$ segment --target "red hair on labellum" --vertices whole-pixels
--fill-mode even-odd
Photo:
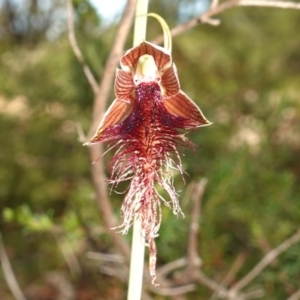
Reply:
[[[143,42],[138,46],[128,50],[121,60],[121,69],[117,69],[115,81],[115,90],[116,98],[105,114],[94,136],[88,144],[103,142],[110,142],[110,147],[118,148],[111,162],[111,183],[116,184],[123,181],[130,180],[130,185],[122,205],[123,221],[121,227],[123,234],[127,232],[137,216],[141,221],[142,233],[149,247],[150,267],[150,273],[154,281],[155,277],[156,248],[154,240],[158,233],[161,221],[161,201],[166,205],[172,207],[174,214],[182,213],[178,201],[178,196],[172,182],[172,171],[177,168],[182,174],[181,162],[178,150],[178,145],[183,145],[193,149],[193,145],[179,130],[191,129],[210,124],[196,104],[181,90],[176,68],[169,53],[165,49],[147,42]],[[156,185],[161,186],[167,193],[170,200],[163,198],[156,189]]]

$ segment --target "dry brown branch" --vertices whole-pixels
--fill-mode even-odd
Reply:
[[[267,254],[251,271],[236,284],[230,289],[228,290],[221,284],[219,284],[205,276],[200,270],[196,273],[196,277],[194,279],[198,281],[212,290],[216,292],[219,297],[229,299],[254,299],[263,296],[264,291],[260,289],[250,292],[244,295],[240,294],[240,291],[262,272],[264,268],[268,266],[273,260],[289,248],[300,240],[300,229],[294,235],[286,240]],[[295,300],[300,298],[300,294],[295,293],[295,298],[289,299],[287,300]]]
[[[123,257],[120,256],[115,254],[111,254],[96,252],[95,252],[90,251],[86,253],[86,257],[90,259],[92,259],[102,261],[112,262],[120,264],[124,263],[124,261]]]
[[[210,9],[212,9],[216,7],[217,5],[218,7],[219,1],[220,0],[212,0],[211,3]]]
[[[192,291],[195,290],[195,286],[192,282],[188,282],[181,285],[180,285],[175,281],[177,280],[167,279],[167,278],[170,273],[179,268],[186,266],[187,262],[187,258],[181,258],[177,260],[176,260],[164,265],[158,269],[157,270],[157,274],[158,282],[159,280],[161,286],[155,287],[149,284],[149,288],[154,292],[157,294],[165,296],[174,297],[182,295]],[[151,282],[147,280],[149,283]]]
[[[102,253],[90,251],[86,253],[86,257],[90,259],[101,261],[103,264],[100,265],[99,268],[100,273],[115,277],[120,279],[121,281],[126,282],[128,281],[128,266],[127,268],[125,264],[124,258],[119,255],[113,254]],[[148,272],[146,272],[146,268],[145,273],[144,277],[148,279],[146,281],[150,287],[152,287],[151,283],[151,279]],[[146,292],[142,292],[142,299],[145,300],[152,300],[152,299]]]
[[[172,29],[171,32],[172,37],[174,37],[181,34],[190,29],[198,25],[203,23],[207,23],[207,21],[212,20],[209,18],[220,13],[238,4],[239,0],[230,0],[228,1],[223,3],[213,8],[212,8],[200,16],[198,16],[184,23],[180,24]],[[151,42],[158,44],[162,43],[163,41],[163,36],[160,36]]]
[[[118,278],[122,281],[125,282],[127,282],[128,278],[128,268],[126,268],[119,266],[114,266],[100,265],[99,268],[100,273],[113,277]]]
[[[124,258],[119,255],[113,254],[94,252],[90,251],[85,254],[87,258],[99,261],[99,268],[100,272],[107,275],[116,277],[125,282],[128,280],[128,269],[129,268],[124,265]]]
[[[189,292],[191,292],[195,290],[195,285],[193,284],[188,284],[186,285],[169,288],[158,287],[154,288],[153,287],[153,291],[158,294],[164,296],[172,296],[176,295],[185,294]]]
[[[239,6],[254,6],[269,7],[287,9],[300,9],[300,3],[291,2],[285,1],[280,1],[262,0],[242,0],[239,2]]]
[[[110,54],[107,60],[99,87],[99,91],[95,99],[93,107],[93,118],[92,125],[89,131],[89,136],[93,135],[105,111],[110,89],[111,89],[116,69],[119,63],[120,58],[123,52],[125,42],[130,30],[134,17],[136,2],[136,0],[128,0],[127,4],[121,19]],[[130,247],[123,237],[118,233],[110,229],[116,225],[115,220],[109,200],[107,188],[104,163],[102,157],[103,153],[101,144],[89,147],[91,162],[98,160],[91,169],[92,177],[96,191],[96,195],[97,203],[102,215],[105,226],[111,236],[115,246],[125,257],[128,262],[130,258]]]
[[[99,91],[94,102],[93,111],[93,121],[89,133],[90,138],[95,132],[105,111],[109,93],[112,87],[116,69],[119,64],[120,59],[124,51],[124,46],[132,25],[135,13],[136,0],[128,0],[117,31],[114,42],[111,49],[110,54],[106,62],[101,81],[99,87]]]
[[[222,285],[205,276],[199,268],[201,261],[197,250],[198,246],[198,237],[199,229],[198,220],[201,209],[201,199],[205,187],[206,181],[200,182],[193,198],[194,205],[189,240],[188,255],[188,259],[181,259],[165,266],[158,271],[162,277],[179,267],[184,266],[187,262],[188,266],[183,274],[189,275],[186,279],[186,283],[191,283],[198,282],[217,293],[219,297],[230,299],[244,299],[261,295],[263,291],[257,290],[244,295],[238,293],[257,276],[279,255],[300,239],[300,231],[271,251],[243,278],[229,291]],[[97,85],[91,72],[85,63],[75,38],[72,12],[73,12],[71,0],[67,0],[68,8],[68,23],[70,44],[77,58],[82,65],[85,73],[94,92],[95,98],[93,109],[93,120],[89,132],[89,137],[93,135],[104,113],[115,74],[115,70],[123,53],[124,44],[129,32],[134,16],[136,0],[128,0],[127,5],[122,18],[109,56],[107,60],[100,85]],[[109,200],[107,189],[105,170],[102,158],[102,145],[89,147],[91,162],[98,160],[91,169],[92,177],[96,191],[96,200],[102,215],[105,227],[111,236],[115,246],[123,255],[128,262],[130,255],[130,250],[128,245],[120,234],[110,230],[116,223]],[[219,21],[210,18],[234,6],[262,6],[284,8],[300,9],[300,3],[277,1],[233,0],[229,0],[219,5],[217,1],[213,1],[211,9],[202,15],[172,29],[172,36],[178,35],[196,26],[201,23],[209,23],[213,25],[219,24]],[[174,295],[182,293],[186,293],[194,289],[194,284],[187,284],[176,288],[155,288],[156,292],[163,295]],[[287,300],[295,300],[300,298],[300,292],[298,291]],[[195,272],[193,277],[185,272],[191,267]],[[152,42],[157,43],[162,43],[162,36]],[[87,75],[90,71],[91,75]],[[170,281],[165,281],[170,284]]]
[[[287,300],[299,300],[300,298],[300,289],[298,290],[290,296]]]
[[[222,281],[222,283],[224,286],[228,286],[234,280],[236,275],[241,268],[243,266],[247,255],[244,253],[240,253],[235,260],[230,269]]]
[[[209,10],[201,15],[194,18],[173,28],[171,31],[172,36],[174,37],[181,34],[190,29],[200,24],[207,23],[213,25],[219,25],[219,20],[210,19],[214,16],[217,15],[226,10],[236,6],[251,6],[270,7],[286,9],[300,9],[300,3],[294,2],[283,1],[261,0],[230,0],[219,4],[215,1],[213,1],[211,6]],[[163,36],[160,36],[151,42],[158,44],[161,44],[163,41]]]
[[[101,82],[97,90],[95,83],[88,79],[91,86],[95,94],[95,97],[93,109],[93,121],[89,133],[89,137],[94,133],[104,113],[110,90],[113,84],[114,74],[120,58],[123,52],[124,45],[133,21],[135,8],[136,4],[136,0],[128,0],[126,7],[122,16],[112,49],[106,63]],[[110,234],[116,249],[118,249],[124,256],[127,261],[129,261],[130,253],[130,249],[127,243],[119,233],[111,230],[117,224],[115,220],[109,200],[106,181],[105,170],[102,158],[102,145],[96,145],[89,147],[90,153],[90,158],[92,163],[98,161],[92,166],[91,171],[92,177],[96,192],[96,200],[102,216],[106,230]],[[72,5],[72,0],[67,0],[68,16],[68,26],[70,42],[72,49],[80,63],[85,62],[77,44],[74,29],[72,14],[73,10]]]
[[[228,292],[226,288],[220,284],[217,283],[211,279],[206,276],[203,272],[199,270],[196,275],[195,280],[201,284],[207,287],[211,290],[217,293],[219,297],[224,298],[227,296]]]
[[[235,292],[239,291],[245,287],[264,270],[273,260],[289,248],[300,240],[300,230],[298,230],[294,235],[287,239],[282,243],[278,246],[269,252],[249,273],[235,284],[231,289],[231,291],[235,291]]]
[[[200,229],[199,223],[199,219],[201,215],[201,205],[203,196],[207,182],[207,179],[201,179],[199,183],[195,185],[192,195],[193,204],[192,209],[190,229],[189,231],[188,250],[187,257],[188,255],[188,261],[187,272],[192,272],[192,270],[198,269],[201,264],[201,259],[199,255],[198,248],[199,241],[198,240],[199,229]]]
[[[21,290],[12,268],[8,257],[5,248],[3,241],[1,231],[0,234],[0,260],[3,272],[4,277],[11,292],[15,298],[17,300],[26,300],[26,299]]]
[[[259,288],[259,289],[254,290],[246,293],[244,295],[244,300],[257,299],[261,298],[261,297],[265,296],[265,292],[264,290]]]
[[[201,179],[199,183],[192,186],[192,201],[193,199],[192,214],[189,235],[188,249],[187,258],[182,258],[172,262],[160,268],[157,272],[158,278],[165,276],[176,269],[187,265],[187,268],[183,272],[181,277],[185,278],[186,283],[190,282],[190,283],[194,282],[194,279],[198,280],[202,280],[205,285],[210,285],[210,287],[214,286],[219,292],[221,288],[217,284],[206,277],[199,271],[201,260],[198,253],[198,244],[199,222],[199,217],[201,213],[201,203],[205,188],[207,183],[207,179]],[[154,291],[162,295],[175,295],[179,293],[191,291],[196,287],[191,284],[184,285],[177,289],[169,289],[158,288]]]
[[[224,278],[221,283],[224,287],[228,286],[234,279],[237,273],[243,265],[246,257],[246,254],[242,253],[238,255],[228,272]],[[217,299],[218,295],[215,291],[211,297],[210,299],[212,300]]]
[[[117,232],[110,229],[116,226],[117,222],[113,213],[109,200],[106,181],[105,168],[104,164],[103,159],[99,159],[102,155],[102,145],[95,145],[90,148],[89,146],[91,163],[98,161],[91,167],[92,179],[95,187],[96,193],[96,201],[101,213],[105,228],[108,233],[111,237],[115,247],[125,258],[128,263],[130,256],[130,247],[122,236]]]
[[[217,283],[211,279],[204,275],[200,269],[201,261],[198,251],[198,236],[200,227],[199,224],[199,218],[201,214],[201,205],[202,199],[205,189],[207,183],[207,179],[202,179],[199,183],[194,185],[192,196],[193,203],[192,210],[191,222],[190,226],[188,246],[187,261],[187,268],[183,271],[182,276],[186,282],[198,282],[203,285],[207,287],[218,294],[224,297],[227,295],[227,290],[222,285]]]
[[[67,0],[67,4],[68,24],[68,37],[74,53],[81,64],[86,77],[94,93],[94,95],[97,95],[99,88],[96,80],[87,64],[86,64],[83,56],[77,43],[75,35],[74,26],[73,15],[73,11],[72,0]]]
[[[201,214],[201,205],[202,199],[205,189],[207,183],[207,179],[201,179],[198,184],[193,184],[191,190],[192,200],[193,200],[191,221],[189,234],[187,254],[187,259],[183,258],[167,265],[171,265],[166,271],[172,271],[176,268],[186,265],[187,266],[181,275],[181,281],[187,283],[198,282],[216,292],[226,294],[227,292],[225,288],[207,277],[201,272],[199,268],[201,264],[201,259],[198,252],[198,236],[200,227],[199,226],[199,218]]]
[[[187,259],[185,258],[181,258],[177,260],[176,260],[164,265],[157,269],[157,278],[167,277],[170,273],[179,268],[185,267],[187,263]]]

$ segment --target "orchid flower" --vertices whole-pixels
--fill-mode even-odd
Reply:
[[[117,69],[115,81],[115,90],[116,98],[105,114],[94,136],[87,144],[92,144],[100,142],[110,142],[110,148],[118,147],[111,163],[111,183],[117,185],[120,181],[130,180],[130,185],[126,194],[122,207],[123,218],[122,233],[126,233],[136,217],[141,220],[142,233],[149,247],[150,271],[151,277],[155,280],[156,248],[154,240],[157,236],[161,221],[161,201],[167,206],[172,207],[174,214],[182,214],[178,200],[178,196],[172,182],[172,174],[174,169],[178,169],[182,173],[181,161],[178,151],[178,145],[185,146],[193,149],[194,145],[186,138],[182,130],[191,129],[210,124],[199,108],[180,88],[177,70],[168,51],[163,48],[145,41],[138,46],[128,50],[121,59],[121,69]],[[170,198],[166,199],[158,193],[157,186],[161,186]]]

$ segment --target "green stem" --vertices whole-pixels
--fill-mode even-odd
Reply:
[[[138,45],[146,39],[147,16],[148,8],[148,0],[138,0],[137,2],[134,27],[134,32],[133,45],[134,47]]]
[[[129,278],[128,295],[127,300],[141,300],[143,278],[144,262],[145,242],[142,236],[141,231],[141,224],[140,219],[136,218],[133,225],[133,230],[132,245],[131,254],[130,269]],[[148,0],[138,0],[137,2],[135,20],[134,26],[134,30],[133,47],[138,45],[145,40],[146,36],[147,17],[148,7]]]
[[[136,218],[133,225],[132,249],[131,250],[130,271],[129,275],[128,300],[140,300],[141,298],[143,279],[144,261],[145,243],[144,239],[141,234],[141,224],[140,219]]]

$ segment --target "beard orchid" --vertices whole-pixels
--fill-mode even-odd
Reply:
[[[147,42],[143,42],[139,45],[127,51],[120,61],[121,69],[117,69],[115,81],[115,92],[116,98],[105,114],[94,136],[88,144],[103,142],[110,142],[110,148],[116,147],[117,151],[111,161],[111,177],[110,182],[115,185],[123,181],[130,180],[130,184],[123,202],[122,209],[123,217],[122,232],[126,233],[136,217],[141,221],[142,233],[149,247],[150,271],[151,277],[155,280],[156,248],[154,240],[157,236],[161,221],[161,202],[173,209],[175,215],[182,213],[178,201],[178,195],[173,185],[172,176],[173,170],[177,169],[182,173],[181,162],[177,146],[186,146],[193,149],[193,145],[184,134],[183,130],[192,129],[210,124],[199,108],[180,88],[177,71],[170,54],[165,49]],[[158,193],[159,185],[166,193],[169,198],[164,197]]]

